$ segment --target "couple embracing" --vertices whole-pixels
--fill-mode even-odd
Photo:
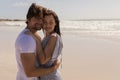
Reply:
[[[18,36],[15,43],[16,57],[16,58],[18,69],[16,80],[62,80],[61,77],[60,73],[58,70],[59,64],[60,66],[60,60],[59,62],[58,58],[61,54],[61,53],[63,46],[59,25],[59,21],[58,17],[54,11],[48,9],[41,6],[37,5],[34,3],[32,3],[30,7],[26,16],[26,22],[27,26],[26,27]],[[42,29],[44,34],[45,34],[43,39],[41,39],[40,34],[39,34],[36,32],[40,30]]]

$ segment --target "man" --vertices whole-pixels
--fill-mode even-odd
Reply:
[[[37,53],[37,45],[39,44],[36,44],[39,38],[37,33],[35,33],[39,30],[41,30],[42,25],[43,27],[42,16],[42,9],[43,9],[42,7],[37,5],[34,2],[30,7],[29,9],[26,17],[27,19],[26,24],[27,22],[27,27],[20,33],[16,40],[15,46],[16,52],[16,57],[18,68],[17,76],[17,80],[38,80],[39,75],[40,76],[43,76],[48,74],[54,71],[58,68],[60,63],[57,61],[55,62],[53,66],[49,68],[45,68],[39,67],[39,61],[37,61],[37,57],[38,57],[36,53]],[[47,57],[51,57],[51,55],[47,55]],[[41,56],[43,55],[42,53]],[[27,33],[28,31],[28,35]],[[35,39],[36,37],[37,39]]]

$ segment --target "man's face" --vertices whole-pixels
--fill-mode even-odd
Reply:
[[[41,29],[43,26],[43,22],[42,18],[39,18],[33,17],[29,20],[28,21],[28,27],[33,30],[37,30],[35,31],[40,30],[41,30]]]

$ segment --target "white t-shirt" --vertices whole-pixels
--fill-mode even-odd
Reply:
[[[25,54],[30,53],[34,53],[35,55],[36,51],[36,42],[32,36],[24,33],[24,32],[28,30],[29,29],[24,29],[19,35],[16,40],[15,45],[16,54],[16,58],[18,69],[16,80],[38,80],[37,77],[27,77],[24,71],[23,64],[22,66],[20,54],[23,53],[27,53]],[[37,64],[36,65],[37,67]]]

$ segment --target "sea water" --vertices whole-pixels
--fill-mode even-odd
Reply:
[[[61,32],[76,33],[86,33],[90,34],[88,33],[99,35],[120,35],[120,20],[61,20],[60,23]],[[0,24],[0,31],[5,30],[3,29],[8,30],[12,30],[16,29],[18,30],[23,28],[27,26],[26,25],[25,21],[1,21]]]

